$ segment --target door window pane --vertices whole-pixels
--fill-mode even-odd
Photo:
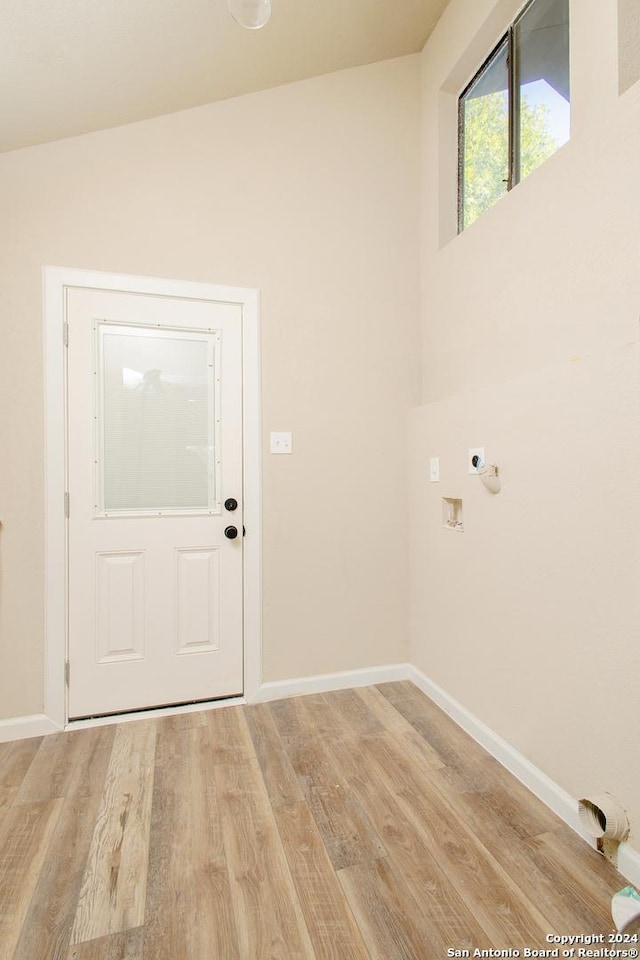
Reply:
[[[507,62],[507,39],[505,39],[460,99],[460,229],[465,229],[507,192],[507,184],[509,172],[509,82]]]
[[[570,139],[569,13],[569,0],[536,0],[515,23],[514,33],[516,76],[519,106],[519,121],[517,125],[519,148],[514,152],[520,163],[515,178],[516,182],[523,179]]]
[[[119,512],[210,511],[215,507],[214,350],[213,335],[119,327],[102,322],[99,326],[99,439],[103,510]]]

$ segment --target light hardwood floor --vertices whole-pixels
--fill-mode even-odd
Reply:
[[[545,936],[611,932],[610,899],[625,881],[410,683],[399,683],[113,725],[0,745],[0,960],[352,960],[435,960],[456,951],[552,949]]]

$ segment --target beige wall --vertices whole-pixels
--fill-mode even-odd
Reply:
[[[406,414],[418,400],[419,57],[415,56],[364,67],[134,125],[0,156],[0,315],[2,319],[0,449],[2,457],[0,571],[1,581],[0,718],[41,712],[43,704],[43,464],[41,267],[47,264],[260,287],[262,293],[264,443],[270,430],[292,429],[295,453],[289,458],[264,455],[264,679],[273,680],[406,660],[408,652],[408,570],[406,484]]]
[[[593,789],[612,791],[628,809],[633,825],[632,843],[640,850],[640,770],[637,763],[637,698],[640,685],[640,432],[638,320],[640,309],[640,168],[640,84],[618,98],[616,0],[582,0],[572,3],[572,141],[461,236],[444,243],[456,207],[451,170],[455,170],[455,106],[454,81],[463,84],[486,53],[477,42],[492,43],[520,4],[508,0],[453,0],[423,56],[424,203],[421,274],[423,285],[423,404],[411,416],[412,662],[576,798]],[[466,447],[481,445],[500,469],[504,491],[495,497],[465,471]],[[441,528],[441,496],[463,497],[464,534]],[[428,457],[441,457],[441,483],[428,483]]]
[[[618,0],[619,67],[619,87],[621,93],[640,80],[640,6],[636,0]]]

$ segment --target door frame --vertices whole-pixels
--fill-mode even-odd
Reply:
[[[243,606],[244,636],[243,641],[244,697],[233,697],[233,703],[254,699],[262,681],[262,612],[261,445],[260,353],[260,294],[258,289],[48,266],[43,269],[44,302],[43,307],[44,386],[45,536],[45,598],[44,619],[45,655],[44,713],[60,729],[68,725],[68,702],[65,669],[68,646],[68,532],[65,511],[67,484],[67,362],[65,344],[66,331],[67,291],[72,287],[233,303],[241,306],[243,319],[243,443],[244,519],[247,535],[244,541]]]

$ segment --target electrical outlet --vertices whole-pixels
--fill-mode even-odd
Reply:
[[[429,463],[429,474],[430,482],[439,482],[439,457],[431,457]]]
[[[476,447],[474,448],[469,448],[467,455],[467,468],[469,474],[476,475],[479,473],[479,468],[485,464],[485,452],[484,447]],[[479,462],[475,466],[472,459],[475,457],[479,457]]]

